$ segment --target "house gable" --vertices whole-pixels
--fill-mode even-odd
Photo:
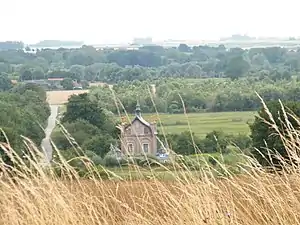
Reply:
[[[135,113],[135,116],[131,123],[123,126],[123,132],[121,135],[121,149],[124,153],[135,154],[151,154],[155,155],[157,151],[157,142],[156,137],[157,133],[156,130],[155,123],[150,123],[142,118],[140,108],[138,104],[137,105]]]
[[[139,135],[137,136],[144,135],[152,135],[152,131],[150,126],[148,126],[141,121],[139,120],[134,120],[125,130],[126,135]]]

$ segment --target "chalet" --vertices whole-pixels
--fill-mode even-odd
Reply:
[[[121,132],[121,150],[123,154],[130,155],[144,155],[142,154],[157,155],[157,132],[156,123],[154,122],[149,123],[142,117],[141,112],[140,106],[141,105],[137,104],[135,112],[135,116],[133,120],[132,120],[130,124],[123,124],[120,126]]]

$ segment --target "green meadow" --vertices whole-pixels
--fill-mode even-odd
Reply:
[[[248,124],[253,122],[257,111],[247,111],[245,112],[220,112],[202,113],[180,114],[159,114],[158,116],[155,114],[142,114],[143,118],[149,122],[156,120],[159,132],[167,134],[174,133],[180,133],[186,131],[191,131],[201,138],[205,138],[206,134],[215,130],[218,131],[222,131],[228,134],[249,134],[250,130]],[[65,106],[60,107],[60,112],[65,112]],[[133,119],[134,115],[129,115],[130,118]]]
[[[253,122],[256,112],[220,112],[216,113],[193,113],[185,115],[186,114],[160,114],[157,116],[154,114],[143,114],[144,119],[150,122],[156,118],[159,132],[164,132],[165,134],[172,133],[180,133],[188,130],[194,132],[198,136],[202,138],[208,133],[215,130],[218,131],[223,131],[228,134],[249,134],[250,130],[248,124]]]

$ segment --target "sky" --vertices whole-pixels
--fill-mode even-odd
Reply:
[[[136,37],[151,37],[155,40],[177,39],[184,40],[198,40],[217,39],[235,34],[246,34],[252,36],[275,36],[279,37],[300,36],[298,5],[297,0],[200,0],[0,0],[1,11],[0,16],[1,25],[0,32],[0,41],[13,40],[23,41],[28,44],[36,43],[41,40],[74,40],[83,41],[87,44],[116,43],[127,43]]]

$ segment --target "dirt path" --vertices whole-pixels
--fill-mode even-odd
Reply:
[[[50,142],[50,137],[52,132],[55,127],[56,123],[56,117],[57,119],[59,105],[50,105],[51,113],[51,114],[48,119],[48,122],[47,126],[45,130],[45,137],[42,141],[41,145],[44,150],[46,156],[46,160],[48,163],[50,162],[52,158],[52,154],[53,150],[52,146]]]

